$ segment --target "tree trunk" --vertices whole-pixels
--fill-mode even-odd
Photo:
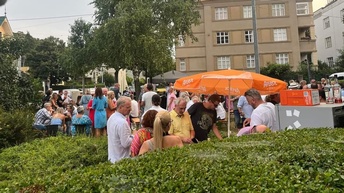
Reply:
[[[82,80],[82,93],[85,94],[85,76],[83,73]]]
[[[115,83],[118,83],[118,75],[120,68],[115,68],[115,72],[114,77]]]
[[[139,78],[140,72],[136,67],[134,70],[133,68],[133,75],[135,88],[135,92],[136,96],[135,94],[135,98],[137,101],[140,94],[141,91]]]

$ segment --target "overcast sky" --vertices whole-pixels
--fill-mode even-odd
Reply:
[[[7,0],[6,6],[4,6],[0,7],[0,15],[4,15],[6,7],[7,17],[10,23],[12,30],[15,32],[19,31],[28,32],[34,37],[39,38],[44,38],[52,36],[62,39],[66,41],[70,33],[70,26],[73,25],[75,20],[81,18],[86,21],[93,22],[93,18],[94,10],[93,5],[88,5],[93,0]],[[39,18],[45,18],[43,19],[37,19]]]
[[[53,36],[67,41],[68,37],[70,34],[70,25],[72,25],[76,19],[80,18],[93,23],[94,19],[93,18],[94,10],[93,5],[88,5],[93,0],[7,0],[6,7],[7,17],[14,32],[22,31],[26,33],[29,32],[34,38],[45,38],[51,36]],[[313,9],[314,11],[326,5],[327,0],[313,0]],[[5,11],[5,5],[0,8],[0,15],[4,15]],[[37,19],[39,18],[46,18],[44,19]],[[49,18],[54,17],[56,18]]]

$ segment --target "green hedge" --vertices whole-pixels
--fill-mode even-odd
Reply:
[[[10,112],[0,109],[0,153],[4,147],[5,148],[34,140],[34,139],[44,137],[43,133],[32,127],[34,120],[34,113],[29,109],[17,109]]]
[[[220,141],[215,140],[187,146],[181,149],[171,149],[158,152],[153,152],[137,158],[124,160],[113,165],[107,162],[107,149],[106,138],[97,139],[80,137],[74,138],[63,137],[49,138],[7,149],[0,153],[0,192],[7,192],[40,190],[46,192],[279,192],[342,192],[344,185],[344,158],[343,154],[344,142],[344,129],[304,129],[277,133],[261,134],[239,137],[233,137]]]

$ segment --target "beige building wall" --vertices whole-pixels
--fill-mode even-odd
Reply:
[[[200,3],[199,7],[201,18],[201,24],[193,27],[193,31],[199,42],[193,42],[189,39],[185,40],[184,46],[176,46],[176,54],[177,70],[180,70],[178,62],[182,58],[186,65],[185,72],[190,73],[218,70],[224,66],[219,65],[218,58],[225,60],[231,69],[254,71],[254,67],[248,65],[248,58],[254,55],[254,43],[246,41],[244,32],[253,31],[252,18],[244,18],[244,6],[251,6],[251,0],[234,0],[230,1],[220,0],[205,0]],[[278,0],[270,1],[256,0],[257,30],[259,49],[259,57],[260,67],[264,67],[271,63],[276,63],[277,55],[283,54],[288,56],[289,65],[294,69],[298,67],[300,62],[307,59],[317,65],[313,15],[312,0]],[[274,36],[274,30],[285,29],[286,39],[282,41],[275,41]],[[223,32],[228,33],[228,44],[218,44],[218,32]],[[277,4],[284,6],[284,15],[280,16],[273,16],[273,7]],[[296,2],[306,4],[308,13],[302,14],[297,14]],[[219,9],[227,10],[227,18],[219,20],[215,17]]]

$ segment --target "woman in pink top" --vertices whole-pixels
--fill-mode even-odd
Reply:
[[[175,107],[175,102],[176,98],[177,98],[175,94],[174,89],[173,87],[169,87],[168,93],[169,91],[167,102],[168,100],[167,109],[169,112],[173,110]]]
[[[143,128],[139,129],[135,134],[131,144],[131,156],[133,157],[138,155],[141,147],[144,142],[145,141],[151,139],[153,134],[153,126],[156,114],[157,114],[157,111],[155,110],[148,110],[143,117],[142,122]]]

